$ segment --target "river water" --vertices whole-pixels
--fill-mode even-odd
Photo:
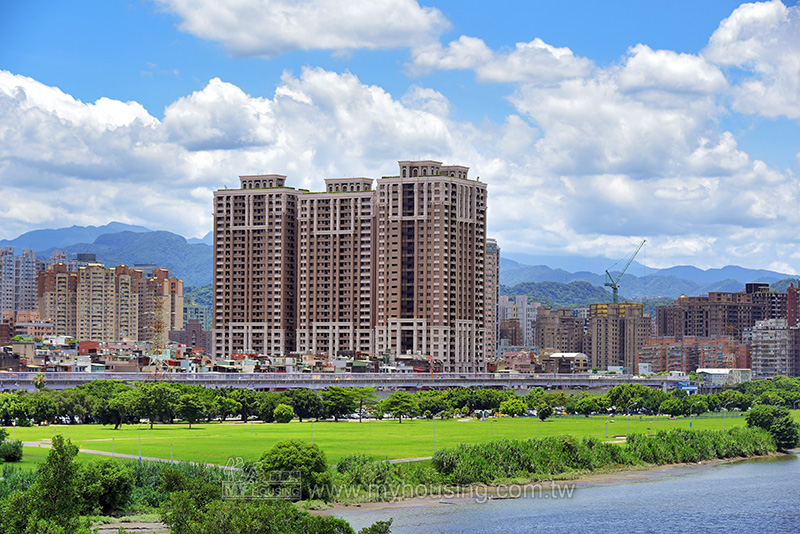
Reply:
[[[781,457],[669,470],[653,479],[576,488],[572,491],[534,491],[524,498],[422,506],[377,510],[348,509],[336,515],[349,521],[356,530],[379,520],[393,519],[392,534],[421,533],[463,534],[470,533],[566,533],[570,534],[609,533],[716,533],[721,532],[774,534],[800,532],[800,459],[793,454]]]

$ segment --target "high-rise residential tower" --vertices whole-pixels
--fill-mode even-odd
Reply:
[[[500,248],[496,240],[489,238],[486,242],[485,289],[486,358],[494,358],[498,357],[497,350],[499,343],[499,320],[498,309],[500,265]]]
[[[326,178],[326,192],[303,195],[298,199],[298,269],[297,350],[306,353],[352,356],[373,351],[374,322],[372,289],[374,218],[372,179],[364,178]]]
[[[240,176],[241,188],[220,190],[214,193],[214,355],[227,355],[234,353],[257,353],[273,355],[286,355],[295,350],[297,285],[297,198],[301,192],[284,186],[286,177],[281,175]]]
[[[22,256],[14,256],[14,247],[0,247],[0,311],[7,310],[15,312],[20,311],[37,311],[37,277],[35,251],[28,249],[24,250]]]
[[[376,193],[375,287],[376,295],[376,350],[381,353],[429,355],[442,361],[445,372],[475,372],[485,370],[485,331],[486,327],[485,286],[486,222],[487,192],[485,183],[468,179],[468,168],[463,166],[444,166],[438,161],[399,161],[400,176],[379,178]]]
[[[78,273],[69,271],[65,264],[57,263],[47,267],[47,270],[38,275],[38,290],[39,312],[41,320],[54,324],[54,334],[64,336],[77,336],[77,297]]]

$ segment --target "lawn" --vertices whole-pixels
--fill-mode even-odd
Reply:
[[[360,452],[390,459],[432,456],[434,449],[434,433],[436,449],[453,447],[460,443],[473,443],[508,438],[520,439],[568,434],[580,437],[587,436],[609,439],[632,432],[647,432],[675,428],[690,428],[690,418],[671,419],[663,417],[618,416],[612,419],[601,417],[568,416],[554,418],[542,423],[536,418],[499,418],[486,421],[430,420],[404,420],[401,425],[395,420],[378,421],[310,422],[282,424],[246,423],[238,422],[195,424],[190,430],[186,424],[156,425],[151,431],[147,424],[125,426],[115,431],[112,426],[91,425],[53,426],[17,428],[9,432],[9,438],[47,443],[56,433],[69,437],[80,448],[138,455],[141,435],[141,456],[219,464],[224,465],[231,458],[240,457],[246,460],[257,460],[263,452],[279,441],[287,439],[300,439],[318,444],[326,452],[329,463],[334,464],[345,455]],[[691,423],[693,429],[719,429],[746,424],[743,417],[736,414],[724,420],[721,416],[692,418]],[[25,447],[24,465],[32,465],[43,458],[46,449]],[[93,458],[88,455],[78,455],[82,459]]]

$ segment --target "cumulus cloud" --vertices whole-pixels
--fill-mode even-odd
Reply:
[[[201,38],[222,43],[232,54],[239,56],[276,56],[296,50],[324,50],[343,51],[359,49],[378,49],[407,48],[431,41],[449,27],[449,23],[439,10],[420,6],[415,0],[233,0],[221,2],[216,0],[158,0],[166,9],[181,17],[180,29]]]
[[[478,80],[486,82],[529,82],[550,83],[585,75],[593,68],[592,62],[586,58],[576,57],[568,47],[559,48],[552,46],[537,38],[530,42],[518,42],[514,50],[507,52],[494,52],[480,39],[462,35],[458,40],[451,42],[446,48],[437,43],[424,47],[418,47],[412,52],[411,71],[420,74],[438,70],[473,69]]]
[[[718,65],[739,70],[737,76],[739,80],[732,89],[733,103],[735,109],[742,112],[758,114],[768,117],[800,118],[800,29],[800,5],[788,7],[778,0],[768,2],[745,4],[736,9],[729,17],[724,20],[710,38],[708,46],[703,50],[703,56]]]
[[[307,67],[298,73],[286,72],[272,95],[250,95],[232,83],[213,78],[204,87],[169,104],[161,121],[149,115],[138,103],[107,100],[87,104],[32,79],[0,71],[0,181],[4,186],[0,210],[4,238],[35,227],[104,223],[114,219],[166,229],[188,236],[202,236],[209,230],[211,191],[238,185],[238,175],[265,172],[287,173],[290,186],[320,190],[323,177],[396,175],[396,160],[420,157],[466,165],[489,186],[489,233],[499,239],[504,250],[623,257],[644,237],[648,238],[648,261],[764,265],[763,261],[797,263],[789,256],[800,249],[795,229],[800,221],[797,177],[752,158],[738,146],[734,134],[719,130],[714,116],[720,112],[714,93],[721,84],[715,69],[697,58],[634,46],[618,64],[548,84],[522,82],[510,100],[517,110],[499,123],[484,119],[480,124],[453,120],[446,95],[417,84],[397,99],[380,86],[365,84],[355,74]],[[678,78],[672,86],[653,86],[647,79],[667,72]],[[664,99],[651,98],[654,90],[662,91]],[[756,253],[753,242],[765,243]]]

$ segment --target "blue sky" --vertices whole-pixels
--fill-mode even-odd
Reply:
[[[123,221],[196,237],[210,230],[211,190],[237,183],[237,175],[259,172],[287,173],[290,185],[320,189],[323,177],[395,174],[397,160],[420,157],[467,165],[490,186],[490,232],[504,251],[544,255],[625,256],[643,237],[648,239],[647,261],[656,267],[687,263],[706,268],[734,264],[800,273],[798,227],[800,104],[800,9],[795,2],[644,2],[335,0],[292,2],[260,0],[173,0],[113,2],[33,0],[4,6],[0,22],[0,184],[0,237],[11,238],[31,229]]]

